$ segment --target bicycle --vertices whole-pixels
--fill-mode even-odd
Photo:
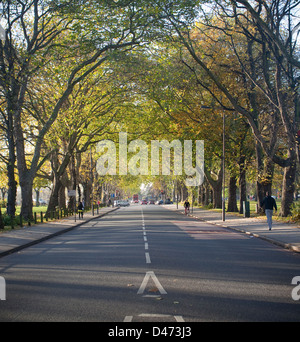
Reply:
[[[185,215],[187,215],[190,211],[188,207],[185,207]]]

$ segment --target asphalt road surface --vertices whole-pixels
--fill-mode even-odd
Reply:
[[[292,279],[300,274],[300,255],[277,247],[259,239],[192,219],[157,205],[133,205],[86,224],[70,232],[0,259],[0,275],[6,279],[6,301],[0,301],[0,322],[33,322],[183,322],[238,321],[300,321],[300,300],[292,299],[292,290],[297,286],[292,284]]]

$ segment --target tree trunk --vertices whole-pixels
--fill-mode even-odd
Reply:
[[[4,228],[4,223],[2,217],[1,206],[0,209],[0,230],[3,230]]]
[[[8,151],[9,151],[7,168],[8,182],[8,187],[7,210],[7,214],[15,218],[16,207],[17,185],[15,178],[15,167],[16,163],[15,144],[13,129],[13,119],[12,115],[13,109],[8,103],[7,114],[7,133]]]
[[[228,207],[227,210],[229,212],[238,212],[237,201],[236,202],[237,184],[237,179],[236,175],[232,175],[230,176],[229,189]]]
[[[246,201],[247,197],[246,186],[246,176],[245,161],[245,157],[242,157],[240,161],[239,182],[239,203],[240,201],[239,209],[239,213],[242,214],[243,214],[243,202]]]
[[[223,176],[222,167],[221,167],[218,173],[217,180],[214,180],[211,176],[210,171],[206,170],[205,171],[205,176],[212,189],[213,193],[213,207],[216,208],[222,208],[222,184]]]
[[[83,198],[85,202],[85,207],[90,208],[91,208],[91,200],[92,188],[92,184],[89,182],[87,182],[82,184],[83,188]]]
[[[40,194],[40,190],[39,189],[35,189],[36,199],[36,207],[39,207],[40,205],[39,200]]]
[[[213,189],[213,207],[216,208],[222,208],[222,182],[219,182],[219,185],[214,186]]]
[[[8,186],[7,205],[7,214],[13,217],[15,217],[16,207],[17,187],[17,183],[15,179],[14,173],[15,172],[11,170],[15,168],[13,167],[11,165],[7,167],[8,171]]]
[[[60,209],[66,209],[66,200],[65,189],[66,189],[65,187],[62,183],[61,181],[61,185],[58,193],[58,205]]]
[[[49,217],[51,212],[55,211],[55,209],[58,205],[58,203],[59,193],[62,185],[60,180],[57,174],[54,176],[52,188],[51,192],[48,206],[46,215]]]
[[[264,188],[262,183],[263,165],[263,156],[262,158],[263,153],[258,141],[256,139],[255,143],[256,155],[257,178],[256,185],[256,192],[258,208],[259,211],[262,211],[262,209],[260,205],[264,198]]]
[[[211,190],[209,186],[210,185],[206,183],[205,188],[205,192],[204,205],[206,205],[206,206],[210,204],[208,203],[212,203],[212,198],[210,198]]]
[[[21,179],[20,177],[21,196],[22,200],[21,209],[21,213],[22,217],[26,220],[32,220],[33,218],[33,202],[32,198],[33,192],[33,178],[28,175],[24,176],[23,174]]]
[[[287,217],[291,212],[291,206],[293,202],[293,195],[295,190],[296,168],[296,161],[294,158],[294,162],[291,162],[291,165],[284,168],[284,173],[282,191],[282,195],[281,208],[280,215],[284,217]]]

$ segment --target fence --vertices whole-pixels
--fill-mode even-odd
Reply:
[[[24,219],[21,214],[14,217],[7,215],[6,214],[2,216],[3,222],[5,227],[9,227],[13,230],[15,226],[25,227],[23,226],[31,226],[31,224],[43,223],[44,222],[56,220],[74,215],[74,211],[70,209],[57,209],[54,211],[52,211],[47,214],[43,212],[34,212],[33,215],[33,219],[31,220],[24,220]]]
[[[75,215],[74,214],[74,210],[72,209],[67,208],[63,209],[58,209],[58,208],[54,211],[52,211],[47,214],[42,212],[34,212],[33,215],[33,219],[31,220],[26,220],[25,221],[21,214],[14,217],[7,215],[2,215],[3,222],[5,227],[9,227],[12,229],[17,226],[23,227],[27,225],[27,226],[31,226],[31,224],[34,224],[57,220],[64,218]],[[102,204],[93,206],[92,211],[93,216],[94,214],[96,209],[98,215],[99,209],[105,205]],[[85,208],[85,212],[86,211],[90,210],[90,208]]]

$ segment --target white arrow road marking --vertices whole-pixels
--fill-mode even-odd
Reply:
[[[157,288],[161,295],[162,294],[167,294],[163,287],[155,275],[153,271],[148,271],[150,272],[147,272],[141,285],[137,293],[138,294],[143,294],[150,278],[153,280]]]

